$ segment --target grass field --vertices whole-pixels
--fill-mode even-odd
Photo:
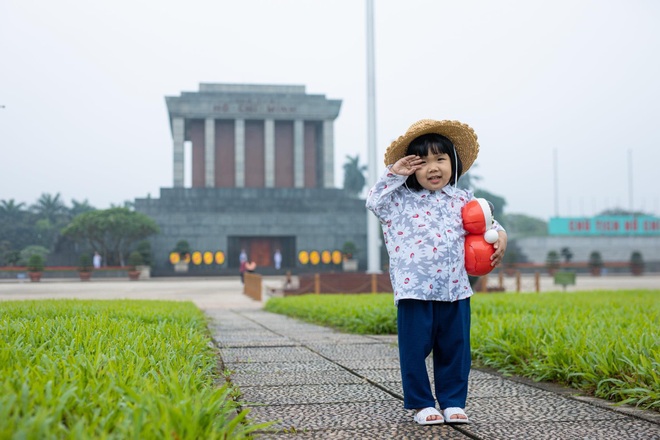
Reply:
[[[3,302],[0,306],[0,438],[69,439],[103,438],[114,439],[193,439],[248,438],[257,427],[246,423],[246,412],[238,413],[233,397],[235,392],[218,371],[217,354],[211,345],[204,315],[191,303],[146,301],[62,301]]]
[[[556,292],[539,294],[477,294],[472,299],[472,348],[475,365],[489,366],[504,373],[525,376],[533,379],[559,382],[605,399],[637,405],[642,408],[660,411],[660,291],[596,291],[575,293]],[[369,334],[396,334],[396,313],[391,294],[365,295],[311,295],[283,298],[272,298],[266,305],[267,310],[354,333]]]

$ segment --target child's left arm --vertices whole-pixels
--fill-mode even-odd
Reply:
[[[495,251],[491,257],[491,266],[498,266],[501,262],[505,252],[507,245],[507,236],[506,231],[502,229],[503,230],[498,230],[498,240],[493,244]]]

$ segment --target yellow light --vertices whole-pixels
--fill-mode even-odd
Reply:
[[[215,254],[215,260],[216,264],[220,265],[224,264],[225,260],[225,256],[223,252],[221,251],[217,251]]]
[[[321,260],[324,264],[328,264],[330,263],[332,259],[330,251],[326,250],[323,250],[321,254]]]
[[[341,251],[337,250],[336,250],[332,252],[332,262],[337,265],[341,264],[343,259]]]
[[[214,259],[213,253],[208,251],[205,251],[203,255],[203,260],[204,264],[209,265],[213,263]]]
[[[305,265],[309,263],[309,255],[307,251],[300,251],[298,255],[298,258],[301,264]]]
[[[178,252],[171,252],[169,256],[169,260],[172,265],[176,264],[181,260]]]
[[[313,265],[317,265],[320,261],[320,255],[318,251],[312,251],[310,254],[310,260]]]
[[[192,255],[192,260],[193,264],[198,265],[200,265],[202,261],[202,255],[200,251],[194,251]]]

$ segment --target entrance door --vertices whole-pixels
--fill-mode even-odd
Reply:
[[[253,238],[250,243],[249,254],[249,258],[257,264],[257,267],[268,267],[272,266],[272,256],[271,240],[267,238]]]

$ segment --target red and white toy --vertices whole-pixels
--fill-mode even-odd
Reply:
[[[492,211],[489,203],[484,198],[476,198],[465,205],[462,210],[463,225],[468,234],[465,238],[465,265],[467,273],[472,276],[482,276],[490,273],[493,269],[490,258],[495,250],[493,245],[498,239],[498,232],[492,229],[493,219]]]

